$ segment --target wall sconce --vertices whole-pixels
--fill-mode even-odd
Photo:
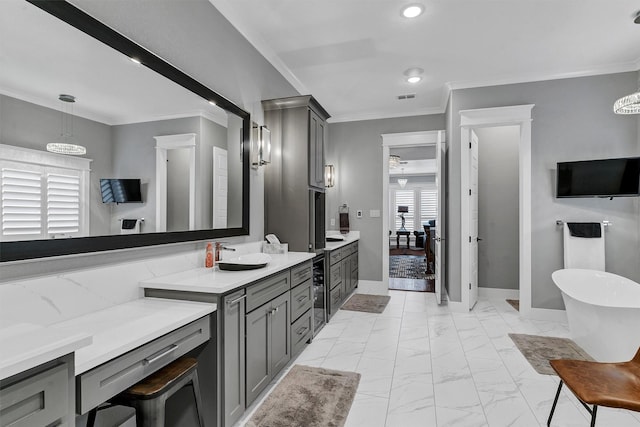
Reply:
[[[335,170],[334,165],[325,165],[325,187],[330,188],[330,187],[334,187],[335,183]]]
[[[271,138],[269,129],[265,126],[254,126],[252,130],[251,155],[252,160],[251,163],[252,168],[257,170],[261,166],[265,165],[271,162]]]

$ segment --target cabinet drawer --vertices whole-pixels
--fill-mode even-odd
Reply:
[[[293,288],[307,280],[312,278],[313,271],[311,262],[308,262],[301,265],[291,268],[291,287]]]
[[[139,347],[125,354],[76,377],[77,394],[76,410],[79,414],[83,414],[161,368],[199,345],[208,341],[210,337],[210,320],[208,315]]]
[[[334,288],[342,282],[342,263],[337,263],[339,264],[335,264],[330,267],[330,286],[332,290]]]
[[[338,309],[342,301],[343,295],[342,287],[340,286],[335,288],[330,291],[330,295],[331,309],[332,313],[335,313]]]
[[[331,251],[329,256],[331,265],[336,263],[340,261],[342,258],[342,249],[338,249]]]
[[[289,271],[277,275],[250,286],[246,290],[246,309],[247,313],[268,302],[290,289],[290,275]]]
[[[0,420],[0,426],[23,427],[49,426],[66,415],[69,407],[69,382],[69,371],[66,363],[62,363],[57,366],[24,379],[0,390],[0,412],[2,416]]]
[[[355,243],[350,244],[350,254],[353,254],[358,252],[358,242],[353,242]]]
[[[309,310],[291,325],[292,355],[296,355],[303,350],[306,344],[311,337],[311,332],[312,310]]]
[[[294,320],[298,318],[302,314],[306,311],[311,308],[312,304],[313,297],[312,292],[312,279],[308,279],[307,281],[292,289],[291,294],[291,319]]]

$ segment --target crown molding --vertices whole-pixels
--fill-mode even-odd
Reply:
[[[419,109],[407,112],[393,113],[377,112],[373,112],[357,114],[352,114],[338,115],[334,116],[327,121],[330,123],[334,123],[358,121],[376,120],[381,119],[405,117],[440,114],[444,113],[444,107],[431,107],[427,108]]]
[[[640,69],[640,57],[637,60],[625,63],[605,65],[588,69],[577,71],[561,73],[533,74],[514,76],[508,76],[492,79],[468,81],[447,82],[446,85],[450,90],[456,90],[483,87],[526,83],[542,81],[557,80],[618,73],[637,71]]]
[[[253,30],[251,25],[243,16],[235,11],[229,0],[208,0],[231,24],[281,75],[301,94],[311,93],[307,88],[266,42],[259,33]]]

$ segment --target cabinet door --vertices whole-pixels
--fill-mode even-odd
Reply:
[[[224,354],[224,383],[223,390],[225,426],[231,426],[241,417],[245,409],[245,371],[244,367],[245,351],[245,311],[244,290],[242,290],[223,298],[224,322],[223,348]]]
[[[309,110],[309,186],[324,189],[324,139],[325,123],[318,115],[311,110]]]
[[[269,352],[270,348],[269,342],[270,336],[270,320],[272,308],[271,303],[267,303],[246,315],[246,403],[248,407],[251,404],[262,390],[267,386],[271,378],[271,372]]]
[[[290,314],[290,304],[289,293],[285,293],[271,302],[272,311],[270,317],[270,330],[271,334],[270,338],[271,352],[270,350],[271,374],[273,378],[286,365],[291,358],[290,325],[291,321]]]
[[[342,286],[343,290],[342,295],[343,301],[350,294],[351,290],[351,256],[346,256],[342,261],[342,267],[343,281]]]

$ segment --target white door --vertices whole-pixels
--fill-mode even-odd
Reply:
[[[470,146],[470,162],[469,166],[470,174],[469,184],[470,188],[469,195],[469,256],[469,311],[476,304],[478,296],[478,138],[475,132],[471,129],[470,133],[471,137]]]
[[[213,225],[213,229],[227,228],[227,210],[228,188],[228,183],[227,150],[222,149],[217,147],[213,147]]]
[[[445,153],[446,146],[444,142],[438,142],[436,146],[436,165],[437,207],[435,237],[431,237],[435,239],[435,286],[436,300],[439,305],[442,301],[442,289],[444,285],[444,264],[443,260],[444,248],[445,212],[444,213],[445,203],[445,190],[444,180],[446,170]],[[430,242],[425,242],[425,244],[430,244]]]

